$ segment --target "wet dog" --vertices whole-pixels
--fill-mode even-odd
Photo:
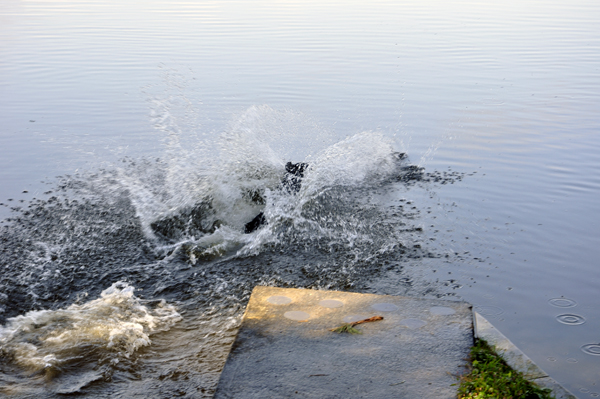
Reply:
[[[301,162],[297,163],[288,162],[285,167],[286,172],[281,183],[280,188],[294,194],[300,190],[302,181],[304,174],[308,167],[308,164]],[[263,225],[266,224],[266,219],[263,212],[261,212],[245,225],[244,232],[247,234],[254,232]]]

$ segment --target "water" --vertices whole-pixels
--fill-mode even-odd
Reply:
[[[39,397],[78,392],[90,397],[210,397],[252,287],[257,284],[466,299],[550,374],[580,398],[598,397],[600,375],[597,246],[600,180],[600,34],[597,29],[600,7],[595,2],[533,1],[492,4],[465,2],[280,3],[212,2],[8,1],[0,13],[0,158],[1,274],[0,390],[15,397]],[[310,164],[299,192],[282,189],[281,181],[286,161]],[[243,234],[244,225],[262,210],[268,223],[252,234]]]

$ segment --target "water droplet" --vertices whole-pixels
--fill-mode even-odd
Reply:
[[[586,344],[581,347],[581,350],[585,353],[591,355],[600,356],[600,344]]]
[[[550,305],[557,307],[564,308],[568,308],[577,306],[577,302],[571,299],[565,298],[553,298],[548,301]]]
[[[395,311],[399,309],[396,305],[389,303],[376,303],[378,304],[374,304],[370,307],[378,311],[385,312],[390,312]]]
[[[284,313],[284,317],[296,321],[306,321],[310,318],[310,314],[307,313],[302,311],[289,311]]]
[[[557,322],[558,321],[563,324],[570,325],[580,325],[585,323],[585,318],[579,315],[573,314],[562,314],[557,316],[556,315]]]
[[[557,360],[555,357],[549,357],[548,356],[547,361],[554,362]]]
[[[484,316],[498,316],[504,313],[504,311],[502,308],[494,306],[476,306],[475,309],[478,313]]]
[[[270,304],[279,305],[284,305],[288,304],[292,302],[291,298],[285,296],[281,296],[277,295],[278,296],[272,296],[267,299],[267,300]]]
[[[438,306],[434,306],[429,309],[430,313],[434,314],[435,315],[451,315],[456,313],[455,310],[449,307]]]
[[[600,394],[596,392],[593,392],[589,395],[592,397],[599,397],[600,395]]]
[[[344,305],[344,303],[338,300],[323,300],[319,302],[319,305],[326,308],[336,308],[343,307]]]
[[[576,359],[572,358],[568,358],[566,361],[568,362],[566,363],[577,363],[578,361]]]
[[[580,388],[579,391],[583,393],[588,393],[589,391],[588,389],[584,388]]]
[[[427,324],[425,321],[418,319],[404,319],[400,321],[401,325],[406,327],[410,329],[417,329]]]

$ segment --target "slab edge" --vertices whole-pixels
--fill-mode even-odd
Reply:
[[[557,399],[578,399],[574,395],[549,376],[526,355],[520,350],[505,336],[480,314],[474,311],[473,313],[474,329],[474,334],[476,338],[480,338],[486,340],[490,345],[495,347],[498,352],[508,364],[514,369],[524,374],[525,378],[530,381],[543,388],[549,388]]]

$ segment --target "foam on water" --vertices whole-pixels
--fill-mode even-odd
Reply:
[[[31,372],[43,372],[55,373],[71,363],[92,362],[108,357],[111,363],[116,364],[123,358],[128,358],[141,347],[151,345],[150,336],[157,332],[167,330],[182,318],[174,307],[161,301],[153,309],[143,304],[134,294],[134,287],[118,281],[102,292],[99,298],[80,305],[74,304],[64,309],[31,311],[23,315],[8,319],[8,323],[0,329],[0,351],[4,357],[21,367]]]

